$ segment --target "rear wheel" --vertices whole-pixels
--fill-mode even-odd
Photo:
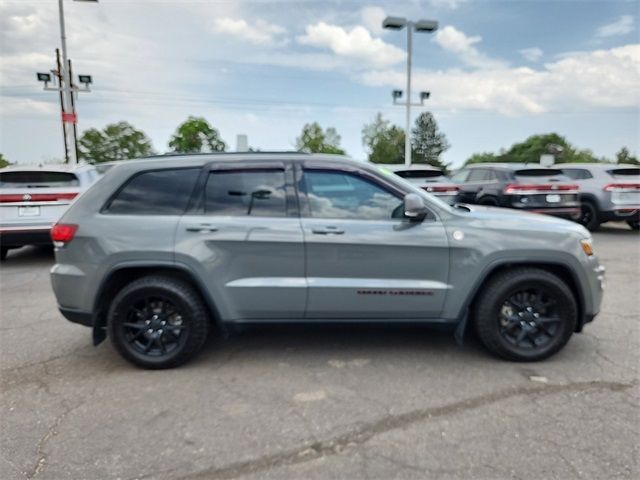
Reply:
[[[631,220],[627,222],[631,229],[635,231],[639,231],[640,229],[640,221],[636,220]]]
[[[208,334],[210,322],[206,309],[200,297],[188,283],[178,279],[161,276],[149,276],[137,280],[124,287],[114,298],[108,314],[108,329],[112,344],[125,359],[138,366],[153,369],[171,368],[184,363],[196,355],[203,346]]]
[[[578,222],[590,231],[594,231],[598,229],[600,225],[597,210],[594,204],[588,201],[581,203],[581,213]]]
[[[482,198],[479,202],[480,205],[489,206],[495,206],[495,207],[499,206],[499,203],[497,199],[493,197],[484,197],[486,198]]]
[[[567,342],[575,329],[578,313],[576,301],[570,289],[562,279],[547,271],[535,268],[516,268],[501,273],[493,277],[486,286],[475,306],[474,319],[478,335],[483,344],[493,353],[506,359],[518,361],[535,361],[549,357],[561,349]]]
[[[0,247],[0,260],[3,261],[6,259],[8,252],[8,248],[6,247]]]

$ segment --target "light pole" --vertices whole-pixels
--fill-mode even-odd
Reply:
[[[65,157],[67,163],[77,164],[78,160],[77,149],[76,127],[77,119],[75,108],[73,95],[81,91],[85,92],[90,91],[89,84],[92,83],[91,77],[86,75],[81,75],[79,81],[85,85],[82,89],[73,84],[71,72],[71,63],[67,56],[66,31],[64,17],[64,9],[63,0],[58,0],[59,18],[60,25],[61,43],[62,63],[58,55],[57,69],[52,71],[56,80],[52,88],[47,84],[52,81],[51,75],[44,73],[38,73],[37,77],[39,81],[44,82],[44,89],[47,90],[60,92],[61,109],[65,147]],[[97,3],[99,0],[73,0],[80,2],[86,2]],[[71,124],[70,128],[66,124]]]
[[[434,32],[438,27],[438,22],[431,20],[419,20],[414,22],[402,17],[393,17],[389,16],[384,19],[382,24],[383,28],[394,30],[400,30],[407,27],[407,70],[406,93],[406,101],[398,104],[397,99],[402,97],[402,91],[398,90],[394,90],[393,94],[394,104],[404,105],[406,109],[405,146],[405,163],[407,166],[411,165],[410,117],[410,108],[412,105],[419,106],[423,105],[425,99],[429,97],[429,92],[421,92],[421,101],[419,104],[411,103],[411,78],[412,56],[412,37],[413,31],[428,33]]]

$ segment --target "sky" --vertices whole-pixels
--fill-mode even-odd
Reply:
[[[640,150],[640,68],[639,1],[618,0],[598,1],[504,0],[319,1],[289,0],[101,0],[97,3],[64,1],[69,51],[76,73],[93,75],[92,93],[81,93],[77,105],[79,131],[125,120],[147,133],[157,152],[164,152],[176,127],[190,115],[206,117],[233,150],[237,134],[247,134],[250,146],[264,150],[292,150],[304,123],[317,121],[324,127],[335,127],[342,138],[341,145],[353,158],[367,158],[360,131],[379,112],[392,122],[404,127],[404,108],[392,104],[391,90],[406,88],[406,31],[382,30],[381,23],[386,15],[439,21],[436,33],[415,33],[413,39],[413,102],[422,90],[432,92],[424,107],[412,109],[413,116],[430,110],[452,146],[442,157],[455,168],[473,153],[505,149],[535,133],[558,132],[576,146],[610,158],[624,145],[637,154]],[[54,50],[61,44],[56,0],[0,0],[0,152],[11,162],[36,163],[63,158],[63,148],[58,93],[43,91],[34,74],[54,68]]]

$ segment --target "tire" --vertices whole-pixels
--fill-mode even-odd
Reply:
[[[578,222],[590,231],[596,231],[600,227],[600,223],[596,206],[592,202],[586,201],[581,202],[581,213]]]
[[[128,361],[140,367],[151,369],[163,369],[179,366],[194,357],[202,348],[207,338],[210,326],[209,314],[200,296],[188,283],[171,277],[159,276],[147,276],[134,281],[126,286],[115,296],[110,307],[107,319],[109,336],[113,345],[120,355]]]
[[[497,199],[493,197],[487,197],[480,199],[481,200],[477,203],[480,205],[487,206],[491,206],[498,207],[499,203]]]
[[[512,361],[537,361],[551,356],[564,347],[575,330],[578,316],[577,303],[571,290],[563,280],[548,271],[530,267],[511,268],[491,278],[475,303],[473,311],[473,318],[478,336],[486,348],[495,355]]]
[[[631,229],[635,231],[639,231],[640,229],[640,221],[636,220],[629,220],[631,221],[627,221],[627,223],[630,227]]]
[[[8,252],[9,249],[6,247],[0,247],[0,261],[4,261],[6,259]]]

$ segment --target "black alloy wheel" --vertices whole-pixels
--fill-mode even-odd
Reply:
[[[581,212],[579,217],[578,222],[590,231],[596,231],[600,225],[596,208],[591,202],[581,202]]]

